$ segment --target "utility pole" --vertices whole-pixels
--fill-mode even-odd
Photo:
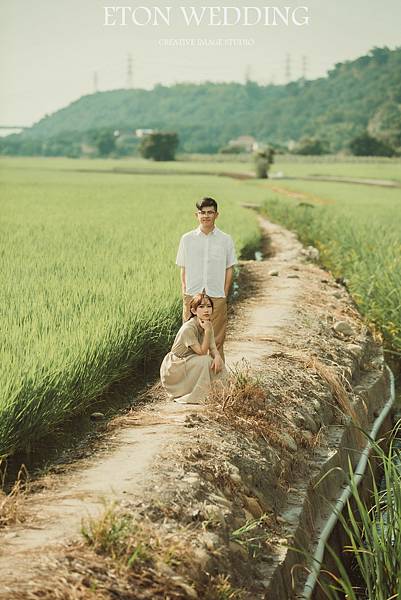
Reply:
[[[287,83],[289,83],[291,79],[291,57],[289,53],[288,52],[286,56],[285,73],[285,78]]]
[[[251,81],[251,69],[250,65],[247,65],[245,69],[245,73],[244,77],[245,79],[245,83],[247,83]]]
[[[302,79],[305,80],[306,80],[308,61],[308,60],[306,55],[303,55],[302,58]]]
[[[98,92],[98,75],[97,71],[94,71],[93,76],[93,92],[96,93]]]
[[[130,89],[133,87],[133,62],[131,53],[128,54],[127,71],[127,88]]]

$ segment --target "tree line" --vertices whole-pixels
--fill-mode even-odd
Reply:
[[[119,135],[113,150],[116,156],[138,152],[140,142],[131,134],[138,128],[149,128],[159,132],[175,132],[179,139],[179,152],[214,153],[225,147],[228,141],[242,135],[251,135],[262,143],[271,145],[279,151],[288,148],[289,144],[300,153],[318,153],[337,152],[345,149],[389,155],[401,152],[401,49],[375,48],[366,55],[354,60],[336,64],[325,77],[310,81],[301,79],[285,85],[271,85],[263,86],[251,80],[244,84],[230,83],[177,84],[173,86],[156,85],[152,90],[135,89],[100,92],[82,97],[65,108],[45,117],[30,129],[0,140],[0,152],[4,154],[31,154],[80,156],[88,146],[101,155],[100,138],[117,131]]]

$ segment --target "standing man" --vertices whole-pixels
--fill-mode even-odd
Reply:
[[[212,321],[217,349],[224,360],[223,344],[225,339],[227,318],[227,298],[233,279],[233,267],[237,262],[232,237],[215,227],[215,222],[219,214],[217,203],[213,198],[207,197],[196,203],[197,210],[196,214],[199,224],[198,228],[183,235],[180,241],[176,260],[176,264],[181,268],[181,279],[183,298],[183,322],[189,318],[189,307],[191,300],[194,295],[203,291],[212,298],[214,309],[212,315]]]

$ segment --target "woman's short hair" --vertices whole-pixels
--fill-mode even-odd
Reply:
[[[197,309],[204,300],[207,299],[210,303],[212,307],[212,311],[214,307],[212,299],[205,293],[201,292],[200,292],[193,297],[191,301],[189,309],[190,309],[190,315],[188,319],[189,321],[192,317],[197,316],[191,311],[193,310],[196,312]]]

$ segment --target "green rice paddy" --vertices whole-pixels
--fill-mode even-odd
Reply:
[[[401,354],[401,189],[391,189],[362,185],[322,182],[284,181],[280,184],[268,183],[269,196],[264,205],[264,210],[270,218],[297,232],[304,244],[313,244],[319,249],[322,261],[335,275],[347,278],[349,288],[362,313],[382,331],[389,349]]]
[[[104,172],[104,162],[97,172],[97,161],[90,161],[91,172],[77,170],[83,166],[81,161],[65,160],[6,159],[0,161],[2,193],[1,197],[2,231],[0,248],[3,283],[0,289],[0,321],[2,330],[0,412],[0,454],[8,453],[47,433],[70,416],[80,413],[111,383],[131,374],[151,361],[157,362],[166,350],[179,324],[180,312],[180,286],[178,269],[174,263],[180,235],[197,226],[194,203],[203,195],[212,195],[219,200],[221,213],[217,224],[233,236],[238,252],[259,237],[255,214],[240,207],[240,201],[262,200],[262,190],[248,189],[231,179],[209,176],[135,175]]]
[[[252,171],[252,165],[236,159],[226,162],[200,160],[171,163],[156,163],[138,160],[85,160],[22,158],[2,158],[0,162],[1,180],[1,257],[0,318],[1,328],[0,455],[10,453],[47,434],[71,416],[85,412],[94,400],[112,383],[141,372],[145,364],[157,365],[176,331],[180,318],[180,287],[178,270],[174,264],[180,234],[195,227],[194,202],[203,195],[211,195],[219,201],[221,215],[217,225],[234,237],[238,251],[255,244],[259,234],[255,214],[241,207],[241,203],[262,203],[270,218],[296,230],[304,242],[315,244],[320,249],[322,260],[336,274],[349,278],[349,286],[363,313],[381,329],[394,352],[401,352],[401,190],[335,183],[280,180],[258,181],[218,177],[212,173]],[[399,161],[359,162],[316,162],[280,159],[272,168],[294,177],[322,174],[401,180]]]

